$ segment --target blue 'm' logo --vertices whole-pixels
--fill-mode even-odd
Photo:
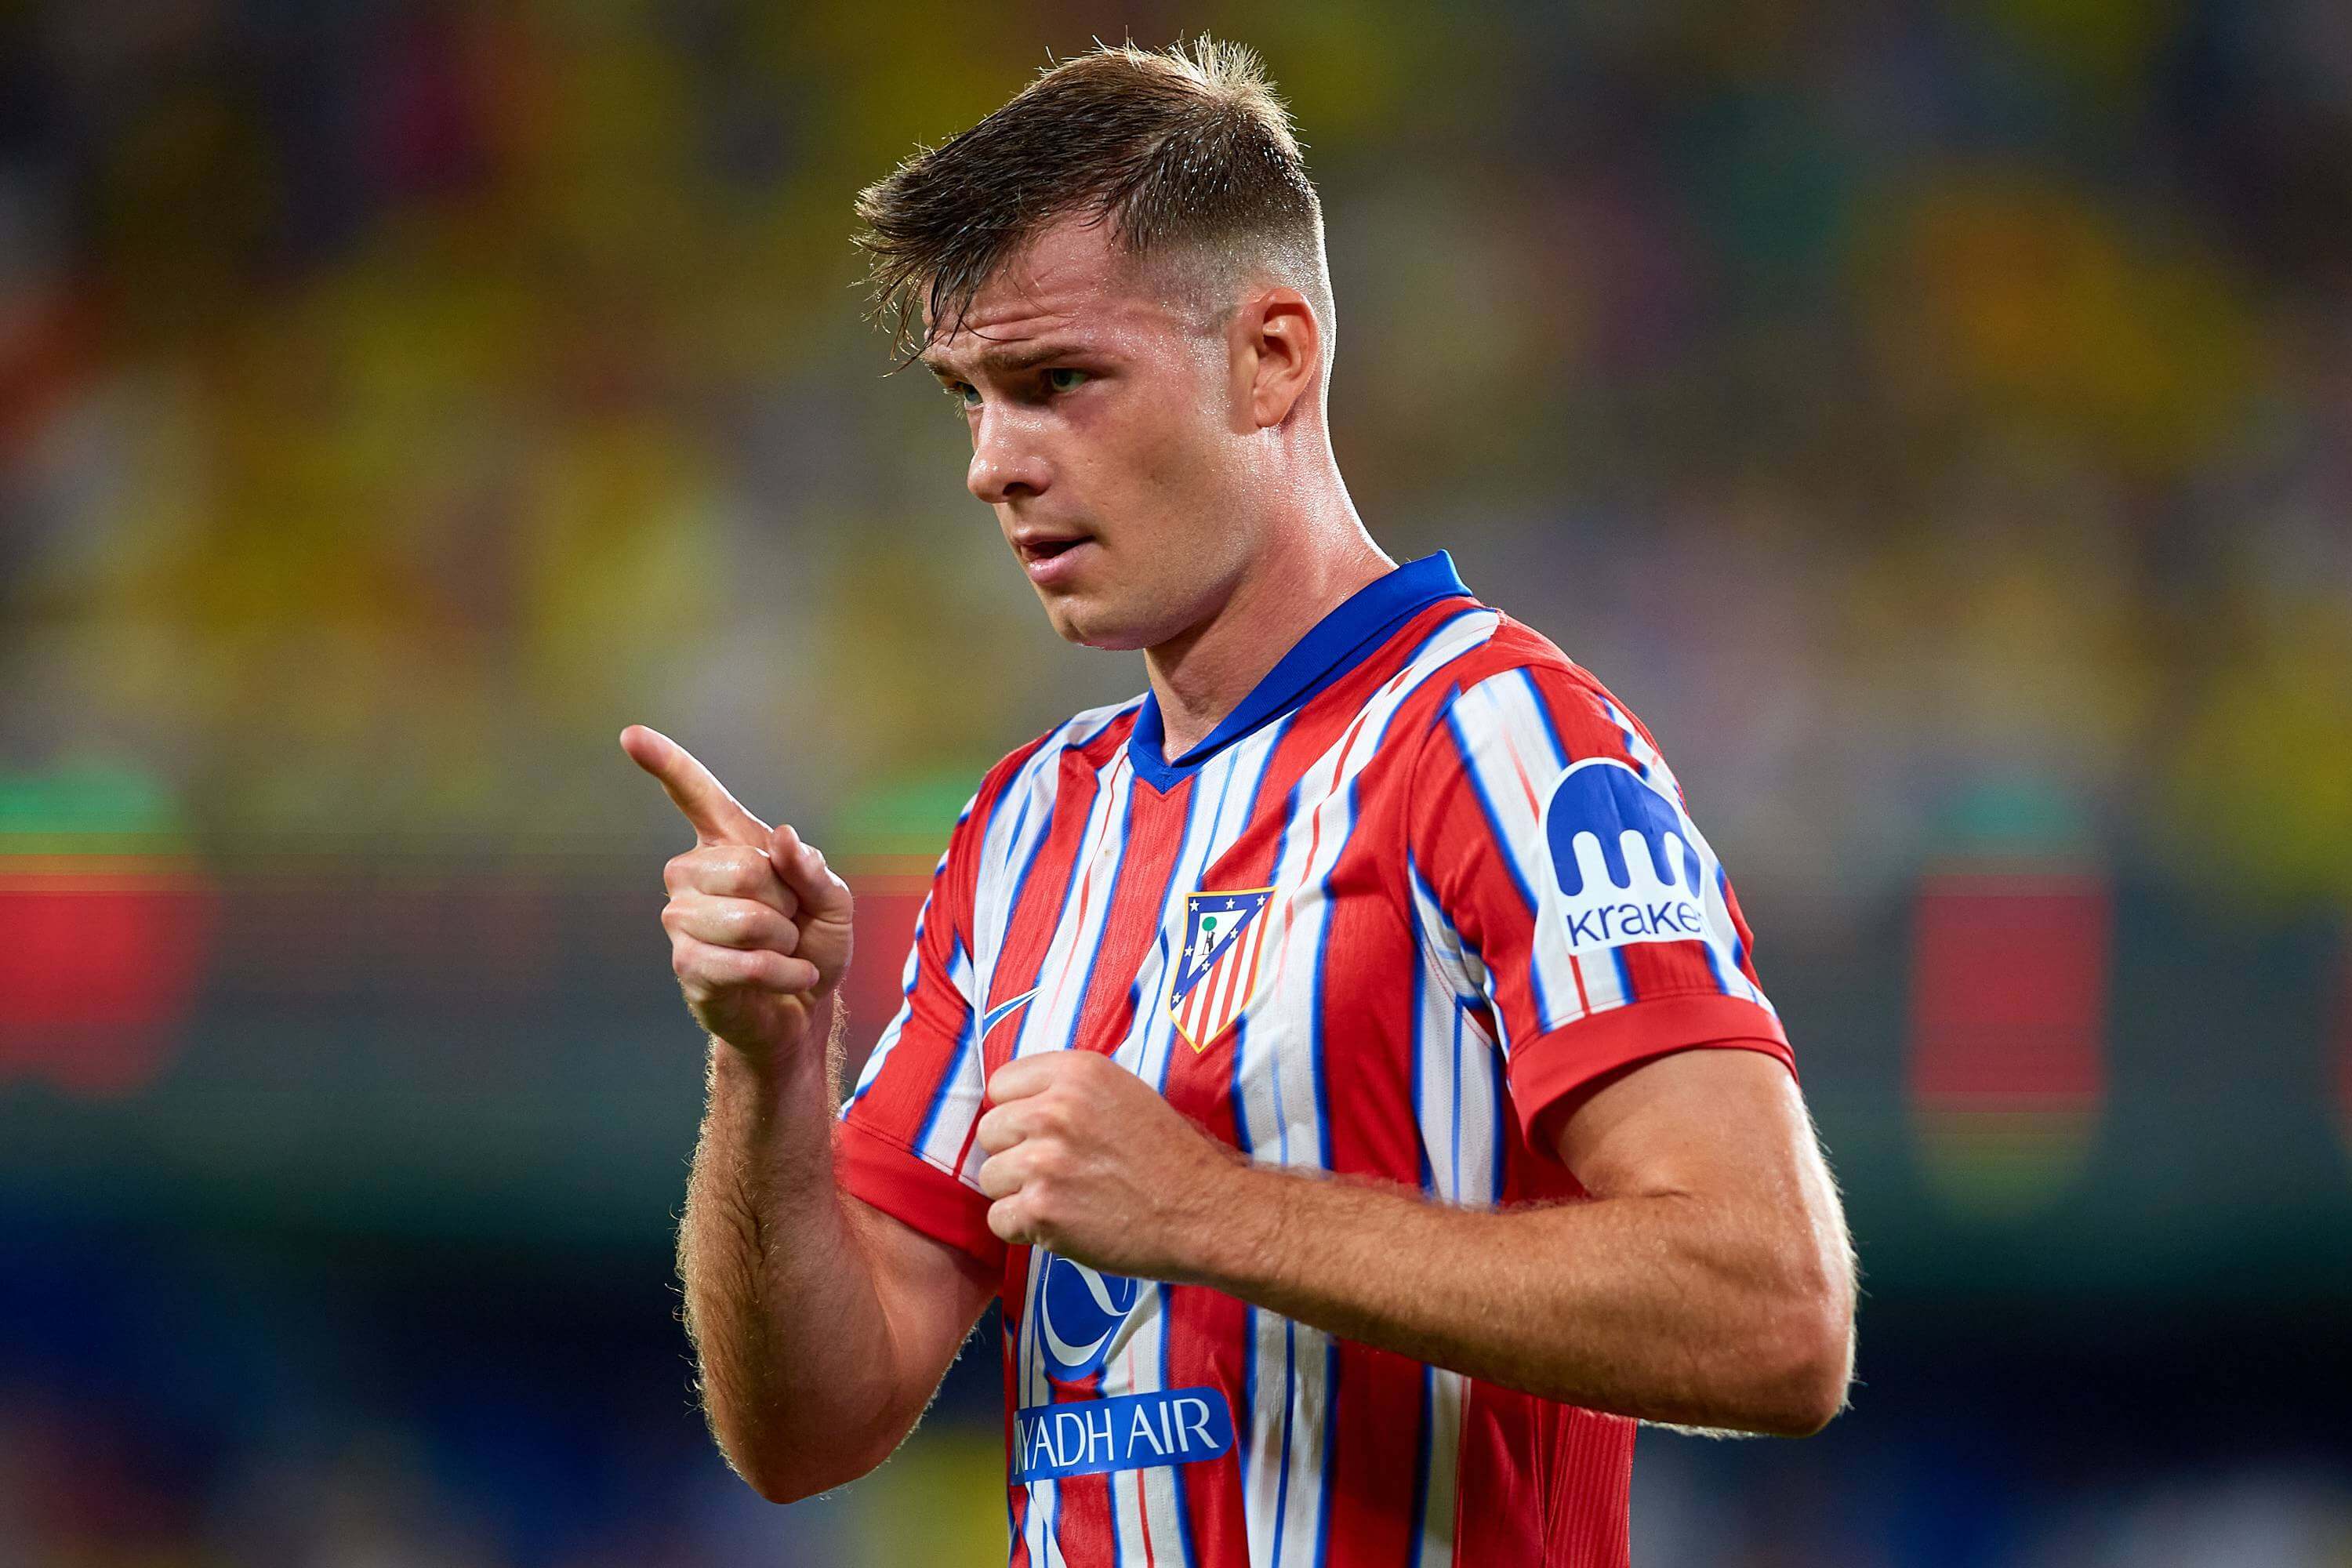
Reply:
[[[1623,841],[1626,832],[1638,833],[1651,864],[1640,869],[1652,886],[1683,889],[1691,897],[1703,897],[1700,858],[1688,827],[1675,805],[1628,765],[1613,759],[1592,757],[1573,764],[1556,785],[1546,812],[1546,831],[1559,889],[1572,900],[1587,894],[1587,880],[1576,851],[1577,836],[1589,833],[1597,839],[1600,858],[1612,886],[1591,889],[1595,896],[1635,889],[1635,868],[1629,864]],[[1681,851],[1678,857],[1667,843],[1670,836]]]
[[[1042,1249],[1044,1278],[1039,1292],[1038,1340],[1055,1376],[1064,1381],[1081,1379],[1098,1370],[1106,1360],[1117,1332],[1139,1298],[1140,1287],[1136,1279],[1104,1273]]]

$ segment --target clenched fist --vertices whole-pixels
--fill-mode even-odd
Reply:
[[[1082,1050],[1050,1050],[1017,1058],[991,1075],[985,1089],[992,1106],[977,1123],[976,1140],[988,1155],[976,1178],[992,1203],[987,1223],[1006,1242],[1041,1246],[1090,1267],[1124,1275],[1174,1280],[1194,1278],[1214,1235],[1229,1226],[1236,1180],[1247,1168],[1234,1151],[1209,1137],[1134,1073],[1104,1055]]]
[[[667,737],[644,726],[630,726],[619,738],[627,755],[658,781],[697,833],[697,846],[669,860],[664,871],[669,899],[661,921],[672,939],[673,966],[692,1014],[706,1030],[749,1057],[762,1060],[802,1041],[814,1012],[835,991],[851,954],[853,901],[848,887],[789,825],[772,828],[743,807],[695,757]]]

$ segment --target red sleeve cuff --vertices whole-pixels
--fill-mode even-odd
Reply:
[[[1544,1122],[1545,1113],[1595,1078],[1629,1065],[1690,1047],[1744,1048],[1769,1055],[1795,1074],[1794,1058],[1778,1017],[1748,999],[1715,994],[1668,995],[1587,1016],[1517,1046],[1510,1051],[1507,1074],[1517,1117],[1532,1148],[1549,1153],[1557,1128]]]
[[[962,1251],[992,1271],[1002,1271],[1006,1247],[988,1226],[989,1201],[955,1176],[933,1165],[887,1135],[857,1122],[836,1121],[833,1126],[836,1179],[845,1191],[931,1238]]]

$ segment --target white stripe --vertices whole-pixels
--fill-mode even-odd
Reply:
[[[1487,991],[1486,967],[1477,955],[1471,952],[1415,865],[1408,864],[1410,889],[1417,918],[1416,928],[1425,959],[1444,987],[1466,999],[1485,999]]]
[[[1148,1559],[1165,1563],[1181,1530],[1176,1467],[1152,1467],[1109,1473],[1118,1553],[1120,1563],[1139,1565]],[[1120,1329],[1124,1345],[1107,1361],[1103,1374],[1103,1394],[1150,1392],[1162,1386],[1157,1361],[1166,1329],[1161,1320],[1170,1286],[1146,1281],[1139,1289],[1134,1310]]]
[[[1457,1524],[1461,1434],[1468,1395],[1468,1381],[1458,1373],[1431,1367],[1427,1374],[1433,1380],[1429,1440],[1431,1452],[1423,1532],[1413,1546],[1413,1568],[1452,1568]]]
[[[963,1148],[966,1134],[978,1114],[983,1090],[984,1072],[977,1019],[980,1010],[970,995],[972,972],[969,958],[959,944],[949,976],[965,997],[968,1022],[939,1111],[932,1121],[929,1139],[916,1152],[941,1170],[952,1172],[977,1192],[977,1170],[985,1155],[975,1141],[968,1152]],[[956,1166],[959,1153],[965,1155],[961,1168]]]
[[[1064,909],[1038,973],[1038,994],[1014,1024],[1013,1056],[1063,1048],[1068,1045],[1088,987],[1090,962],[1101,940],[1126,846],[1129,800],[1134,778],[1129,752],[1121,746],[1098,772],[1094,804],[1062,895]]]
[[[1418,1109],[1423,1146],[1431,1162],[1433,1188],[1444,1200],[1470,1205],[1489,1205],[1501,1200],[1495,1179],[1496,1094],[1489,1057],[1503,1047],[1469,1010],[1471,1004],[1487,1001],[1486,967],[1471,953],[1416,868],[1411,877],[1411,889],[1426,973],[1414,1047],[1422,1066],[1422,1103]],[[1499,1027],[1503,1015],[1497,1005],[1492,1011]]]
[[[1424,975],[1412,1031],[1418,1095],[1414,1109],[1422,1155],[1428,1164],[1430,1191],[1443,1201],[1460,1202],[1455,1176],[1459,1167],[1455,1110],[1460,1091],[1455,1047],[1460,1002],[1447,977],[1423,960]]]

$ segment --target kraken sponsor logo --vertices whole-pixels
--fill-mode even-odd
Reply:
[[[1677,800],[1653,785],[1631,766],[1615,759],[1595,758],[1575,763],[1557,780],[1544,810],[1544,827],[1559,895],[1558,911],[1573,952],[1597,952],[1637,942],[1685,941],[1706,936],[1705,845]]]

